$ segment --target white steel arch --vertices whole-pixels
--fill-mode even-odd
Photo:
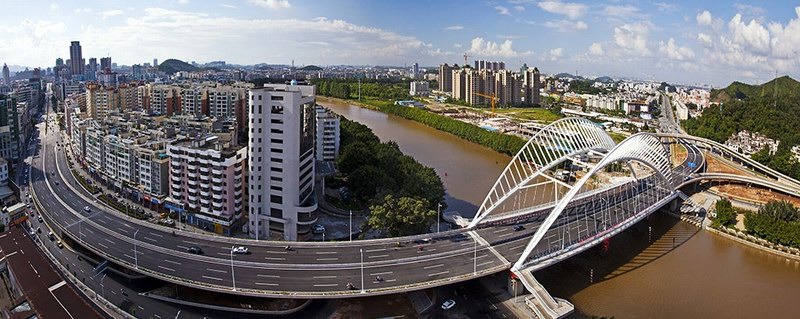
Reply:
[[[586,119],[572,117],[558,120],[544,127],[530,138],[512,159],[489,192],[469,226],[471,228],[477,226],[481,220],[519,190],[537,177],[544,176],[545,172],[565,161],[577,155],[592,152],[606,152],[616,145],[609,135],[598,125]]]
[[[622,161],[636,161],[645,165],[652,169],[657,177],[670,187],[670,191],[675,191],[671,182],[672,166],[668,151],[657,136],[649,133],[638,133],[628,138],[616,146],[594,167],[576,183],[558,203],[539,227],[517,262],[512,266],[512,271],[518,271],[524,268],[525,262],[546,233],[570,202],[593,176],[610,164]]]

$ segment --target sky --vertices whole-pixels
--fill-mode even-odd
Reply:
[[[747,83],[760,83],[770,80],[776,73],[800,78],[800,1],[654,1],[502,0],[496,1],[438,0],[369,1],[365,0],[155,0],[115,1],[67,0],[63,1],[3,0],[0,4],[0,64],[51,67],[58,57],[69,59],[69,41],[81,41],[84,58],[110,56],[115,63],[128,65],[172,58],[201,63],[218,60],[239,64],[265,63],[307,65],[407,65],[436,66],[443,62],[463,64],[465,53],[470,62],[479,59],[506,61],[508,67],[516,68],[525,63],[547,73],[569,72],[589,76],[626,77],[686,84],[726,85],[735,80]]]

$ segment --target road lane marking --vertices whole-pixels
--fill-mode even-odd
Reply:
[[[277,286],[280,284],[274,283],[266,283],[258,282],[254,282],[255,285],[264,286]]]
[[[340,285],[338,284],[315,284],[312,286],[317,287],[334,287]]]
[[[157,237],[163,238],[165,236],[156,233],[150,232],[148,233],[150,234]]]
[[[286,254],[289,252],[283,251],[266,251],[266,253],[275,254]]]
[[[146,240],[154,242],[158,242],[158,240],[144,236],[143,236],[145,240]]]
[[[211,268],[206,268],[206,270],[213,272],[223,273],[227,273],[228,272],[224,270],[220,270]]]
[[[197,245],[199,246],[200,245],[199,243],[190,241],[183,240],[181,241],[188,244]],[[227,250],[227,247],[226,248]]]
[[[436,251],[436,249],[434,248],[428,248],[430,249],[418,250],[417,249],[417,253],[421,253],[430,252]]]
[[[485,265],[490,264],[494,262],[494,260],[490,260],[492,261],[489,261],[477,264],[476,266],[479,267]]]
[[[277,260],[281,261],[286,260],[286,258],[280,257],[264,257],[264,259],[269,260]]]
[[[507,228],[502,228],[492,231],[492,233],[498,234],[496,233],[504,232],[508,230]]]
[[[449,269],[448,271],[438,272],[439,273],[428,274],[429,277],[434,276],[447,274],[449,273]]]
[[[380,284],[382,282],[387,282],[385,283],[394,282],[397,280],[395,279],[386,279],[388,280],[384,280],[380,282],[378,281],[373,281],[373,284]]]
[[[522,245],[515,246],[510,248],[510,250],[514,250],[527,246],[527,244],[520,244]]]
[[[472,260],[479,259],[489,256],[486,254],[481,254],[483,255],[478,255],[477,258],[471,257],[469,258]]]
[[[393,271],[387,271],[387,272],[371,273],[370,276],[374,276],[385,275],[393,274]]]
[[[514,233],[509,233],[511,232],[507,233],[506,233],[498,235],[499,238],[501,238],[509,236],[513,234]]]
[[[328,252],[316,252],[316,254],[337,254],[337,252],[335,251],[332,251]]]
[[[131,259],[136,259],[134,257],[127,254],[123,254],[124,256]]]
[[[109,247],[102,243],[96,243],[106,249],[109,249]]]
[[[187,246],[177,245],[176,247],[181,249],[188,250],[188,247]]]
[[[320,261],[336,261],[339,259],[337,258],[318,258],[315,260]]]
[[[164,259],[164,261],[172,264],[179,265],[183,265],[179,262],[166,259]]]
[[[272,278],[280,278],[280,276],[278,275],[261,274],[260,274],[257,274],[257,277]]]
[[[337,278],[337,276],[333,275],[327,275],[325,276],[313,276],[314,279],[330,279]]]
[[[174,272],[175,271],[174,269],[162,266],[159,265],[158,268]]]
[[[389,257],[389,255],[387,254],[383,255],[380,255],[368,256],[368,258],[380,258]]]
[[[222,281],[223,279],[220,278],[207,276],[203,275],[202,278],[204,278],[212,280]]]

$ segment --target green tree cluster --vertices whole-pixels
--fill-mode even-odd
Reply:
[[[765,205],[756,213],[746,213],[744,223],[748,233],[774,243],[797,248],[800,248],[800,211],[790,203],[786,201],[771,201]]]
[[[716,228],[723,227],[727,227],[733,225],[736,221],[736,212],[732,205],[730,201],[726,199],[721,199],[716,202],[715,206],[716,216],[712,223],[712,227]]]
[[[360,91],[362,98],[371,98],[391,100],[406,100],[411,99],[409,92],[410,80],[397,80],[383,79],[379,80],[371,79],[360,79],[361,87]],[[317,85],[317,94],[325,96],[347,99],[352,98],[357,98],[359,90],[359,80],[354,78],[346,79],[319,79],[313,80],[312,84]]]
[[[426,200],[409,197],[402,197],[396,198],[391,195],[387,195],[382,199],[381,203],[370,206],[370,215],[367,222],[370,228],[387,230],[390,236],[394,237],[418,234],[426,232],[431,222],[437,218],[437,212],[430,208],[430,204]]]
[[[358,202],[365,203],[380,201],[387,193],[397,197],[407,197],[422,200],[432,208],[442,201],[445,194],[443,183],[434,170],[419,163],[412,157],[403,154],[396,143],[392,142],[381,143],[371,130],[364,125],[342,118],[341,123],[341,142],[342,151],[336,163],[340,173],[346,176],[345,184]]]

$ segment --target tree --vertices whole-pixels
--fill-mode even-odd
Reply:
[[[716,228],[729,226],[736,222],[736,213],[732,206],[731,202],[726,199],[721,199],[716,202],[715,208],[716,210],[716,217],[711,225]]]
[[[411,235],[425,233],[428,229],[430,224],[437,216],[437,212],[429,208],[429,203],[423,199],[408,197],[404,197],[396,198],[391,195],[386,195],[383,199],[382,203],[370,206],[370,215],[368,219],[369,228],[383,230],[388,232],[390,236],[394,237]]]

